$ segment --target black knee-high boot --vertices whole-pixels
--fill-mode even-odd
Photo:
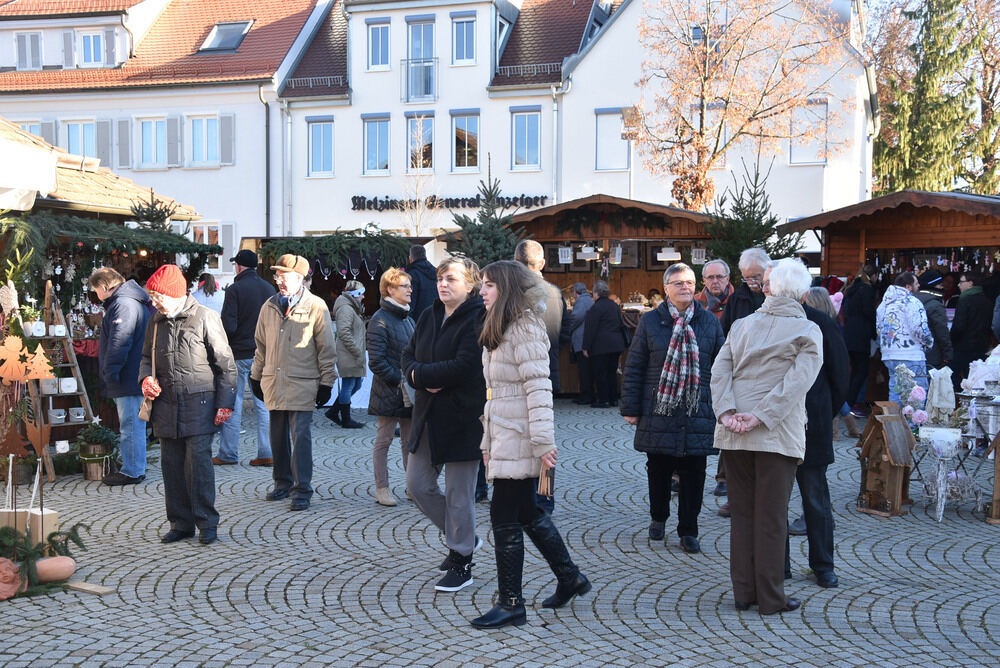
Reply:
[[[576,595],[583,595],[591,590],[592,585],[573,562],[562,538],[548,514],[541,514],[524,529],[533,543],[548,563],[558,582],[556,592],[542,602],[544,608],[559,608],[566,604]]]
[[[472,626],[479,628],[498,628],[512,624],[518,626],[526,624],[526,612],[522,595],[522,579],[524,552],[523,531],[519,524],[498,525],[493,528],[498,578],[498,599],[496,604],[489,612],[471,621]]]

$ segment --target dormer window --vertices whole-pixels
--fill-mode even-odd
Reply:
[[[238,22],[225,22],[216,24],[200,48],[198,52],[215,51],[232,51],[237,49],[252,25],[253,21],[242,21]]]

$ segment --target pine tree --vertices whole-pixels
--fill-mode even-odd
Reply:
[[[719,196],[711,213],[711,221],[706,224],[706,230],[711,237],[706,247],[709,258],[725,260],[731,268],[734,278],[738,278],[738,261],[743,250],[754,247],[763,248],[773,260],[792,256],[802,248],[801,233],[790,235],[778,235],[776,229],[781,220],[771,211],[770,201],[766,191],[766,183],[769,173],[761,174],[758,164],[754,164],[752,174],[744,161],[744,172],[741,185],[734,175],[734,186]]]
[[[975,86],[972,80],[962,81],[961,75],[973,53],[974,41],[962,43],[961,0],[926,0],[919,8],[904,15],[920,24],[917,40],[908,47],[917,66],[913,81],[891,80],[889,84],[894,102],[885,111],[896,139],[890,144],[881,135],[876,142],[874,151],[875,169],[880,181],[877,189],[884,192],[893,192],[909,188],[933,191],[951,190],[962,173],[965,155],[966,131],[974,115]]]
[[[515,247],[524,236],[523,232],[513,230],[510,226],[513,217],[502,204],[499,178],[494,180],[488,170],[487,181],[480,181],[479,190],[480,207],[475,220],[464,214],[453,214],[453,221],[459,228],[458,232],[447,232],[446,238],[448,252],[454,255],[460,255],[470,258],[482,267],[495,261],[513,259]]]

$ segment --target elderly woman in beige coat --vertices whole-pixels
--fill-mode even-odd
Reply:
[[[493,609],[470,622],[477,628],[497,628],[511,624],[522,625],[527,621],[521,587],[524,555],[523,534],[527,534],[546,560],[558,580],[556,592],[542,602],[542,607],[555,608],[563,606],[575,596],[589,592],[592,585],[573,562],[559,533],[549,516],[536,505],[535,496],[542,464],[554,469],[556,460],[548,350],[549,338],[538,311],[547,294],[541,278],[517,262],[500,260],[483,269],[482,296],[486,311],[480,343],[483,347],[483,371],[487,387],[487,399],[483,415],[484,434],[481,446],[488,477],[494,485],[490,510],[494,539],[499,585],[498,601]]]
[[[351,398],[361,387],[365,375],[366,359],[366,331],[364,319],[363,300],[365,288],[358,280],[347,281],[344,291],[336,300],[332,311],[336,329],[337,370],[341,378],[341,387],[336,403],[326,413],[327,417],[342,427],[352,429],[364,427],[364,423],[354,420],[351,416]]]
[[[756,312],[735,322],[713,366],[711,387],[713,405],[718,419],[714,446],[723,452],[732,514],[730,561],[736,609],[745,610],[756,604],[763,615],[796,610],[801,602],[784,594],[784,562],[788,503],[797,466],[805,456],[806,395],[822,366],[822,335],[819,327],[808,320],[800,303],[812,280],[805,266],[797,258],[775,262],[769,277],[770,294]]]

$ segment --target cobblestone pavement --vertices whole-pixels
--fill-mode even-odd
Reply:
[[[556,411],[560,453],[555,519],[579,565],[595,584],[592,592],[559,611],[541,610],[540,603],[556,583],[541,558],[529,547],[523,584],[530,618],[526,626],[487,632],[472,629],[467,621],[490,607],[495,588],[495,568],[489,547],[477,553],[473,586],[454,594],[435,592],[436,568],[445,551],[437,531],[405,498],[399,451],[393,447],[390,475],[400,506],[387,509],[374,504],[370,449],[375,428],[345,432],[315,413],[316,498],[310,511],[289,513],[286,502],[265,503],[270,471],[246,465],[256,451],[250,424],[241,447],[241,466],[217,467],[220,542],[207,547],[191,541],[162,546],[157,538],[166,530],[158,462],[143,485],[111,489],[75,476],[64,477],[45,489],[46,504],[59,510],[62,522],[89,521],[88,551],[79,553],[79,578],[116,589],[105,597],[67,592],[6,602],[0,634],[0,666],[127,665],[442,665],[558,665],[562,666],[695,665],[905,666],[996,665],[1000,649],[1000,566],[999,527],[990,527],[970,504],[949,507],[938,525],[916,489],[917,505],[904,517],[885,519],[860,514],[853,508],[860,475],[852,440],[840,439],[830,481],[835,512],[839,589],[820,589],[808,573],[804,538],[792,538],[794,577],[786,583],[787,592],[805,601],[798,611],[770,617],[734,610],[729,582],[728,521],[715,515],[719,502],[708,483],[701,523],[702,555],[683,554],[669,521],[667,542],[648,541],[644,458],[631,448],[631,429],[612,411],[577,407],[559,399]],[[488,536],[488,506],[477,506],[480,536]]]

